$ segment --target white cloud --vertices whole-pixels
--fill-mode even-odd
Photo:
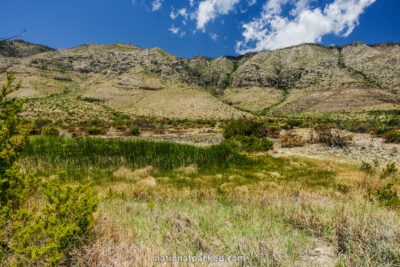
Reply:
[[[261,14],[259,18],[254,19],[250,22],[243,25],[244,31],[242,32],[243,40],[236,43],[236,52],[241,54],[252,51],[257,51],[265,49],[275,49],[307,42],[313,43],[320,42],[323,36],[327,34],[334,34],[338,36],[348,36],[358,24],[359,17],[364,11],[369,6],[377,0],[335,0],[331,3],[326,5],[324,9],[316,8],[310,8],[310,3],[313,0],[299,0],[294,6],[290,13],[294,18],[290,19],[281,15],[283,6],[289,3],[293,3],[292,0],[269,0],[264,6]]]
[[[203,0],[199,5],[197,11],[193,14],[194,18],[197,22],[196,28],[205,31],[205,26],[209,21],[214,20],[217,16],[221,15],[225,15],[232,11],[234,7],[240,0]]]
[[[185,37],[186,32],[181,29],[181,28],[173,26],[171,26],[168,30],[172,33],[176,35],[180,35],[178,36],[182,38],[184,35]]]
[[[187,19],[189,14],[187,12],[186,8],[182,8],[178,10],[175,12],[174,8],[172,7],[170,14],[170,18],[174,20],[179,16],[181,16],[185,19]]]
[[[170,18],[174,20],[178,17],[178,13],[174,12],[174,11],[173,7],[170,13]]]
[[[249,4],[247,5],[251,6],[255,5],[257,2],[257,0],[249,0]]]
[[[161,9],[162,5],[162,4],[164,0],[154,0],[152,3],[152,11],[156,11],[160,9]]]
[[[188,16],[187,10],[186,12],[186,8],[182,8],[178,10],[178,14],[185,18],[186,20]]]
[[[218,35],[214,33],[210,33],[210,35],[209,33],[210,37],[213,41],[217,41],[218,37]]]
[[[309,9],[310,0],[298,0],[296,3],[294,8],[290,11],[290,15],[294,16],[298,15],[303,11],[307,9]]]
[[[174,34],[178,34],[180,30],[178,27],[171,26],[171,28],[169,28],[169,32],[170,31]]]

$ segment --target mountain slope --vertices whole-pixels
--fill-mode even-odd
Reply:
[[[178,58],[158,48],[142,49],[136,46],[123,44],[103,45],[88,44],[69,49],[56,50],[19,41],[14,41],[0,47],[0,74],[13,70],[23,82],[23,87],[13,96],[30,98],[25,115],[33,117],[79,118],[94,116],[106,117],[114,111],[123,112],[133,116],[137,115],[165,117],[222,119],[242,117],[251,115],[241,110],[256,111],[261,114],[269,112],[278,113],[318,111],[323,112],[397,107],[400,103],[400,45],[392,43],[370,46],[360,43],[355,43],[342,47],[329,47],[312,44],[304,44],[279,50],[251,53],[238,57],[221,57],[213,59],[195,55],[194,59]]]

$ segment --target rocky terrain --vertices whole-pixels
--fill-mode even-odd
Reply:
[[[355,111],[370,109],[387,109],[400,107],[400,45],[393,43],[374,45],[355,43],[340,47],[305,44],[277,50],[252,53],[237,57],[226,56],[212,59],[197,55],[191,59],[176,57],[158,48],[143,49],[133,45],[120,44],[104,45],[87,44],[75,48],[55,50],[47,47],[15,40],[0,43],[0,75],[13,70],[19,79],[23,81],[22,88],[13,96],[30,98],[24,115],[28,117],[61,118],[106,117],[116,111],[132,115],[184,118],[224,119],[251,116],[250,111],[260,114],[275,113]]]
[[[273,139],[274,143],[274,149],[268,153],[274,156],[279,157],[297,156],[334,162],[339,162],[345,164],[359,165],[362,161],[369,162],[381,167],[385,167],[389,163],[393,162],[400,165],[400,145],[388,143],[383,139],[369,134],[355,133],[346,132],[346,136],[353,136],[352,140],[346,147],[330,147],[324,144],[313,144],[307,143],[301,147],[294,147],[290,148],[281,146],[278,139]],[[302,136],[306,141],[309,137],[310,133],[310,129],[297,129],[293,132],[297,135]]]

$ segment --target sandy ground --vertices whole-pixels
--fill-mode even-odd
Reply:
[[[367,134],[347,133],[348,135],[352,135],[354,138],[346,148],[334,148],[321,144],[307,144],[303,147],[289,148],[282,148],[279,143],[278,139],[274,140],[274,149],[269,153],[272,155],[277,157],[288,156],[302,156],[310,158],[332,160],[345,163],[358,164],[364,161],[371,163],[375,161],[379,164],[385,164],[389,162],[394,162],[400,165],[400,144],[395,144],[385,143],[384,139]],[[309,134],[310,129],[299,129],[295,131],[295,133],[302,136],[306,139]]]

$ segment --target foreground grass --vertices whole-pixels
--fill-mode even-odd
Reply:
[[[291,266],[375,266],[379,265],[396,266],[400,265],[400,223],[398,211],[380,206],[374,199],[365,197],[368,191],[382,186],[387,182],[372,175],[366,175],[354,168],[329,162],[312,161],[300,158],[279,159],[264,155],[250,155],[240,154],[223,146],[201,148],[160,142],[130,141],[95,139],[68,139],[40,137],[33,140],[21,161],[25,170],[47,176],[65,169],[68,183],[84,182],[90,177],[102,200],[99,207],[97,229],[92,241],[81,250],[75,252],[75,260],[83,266],[89,262],[99,265],[124,265],[151,266],[155,255],[241,255],[246,257],[246,263],[229,263],[234,266]]]

